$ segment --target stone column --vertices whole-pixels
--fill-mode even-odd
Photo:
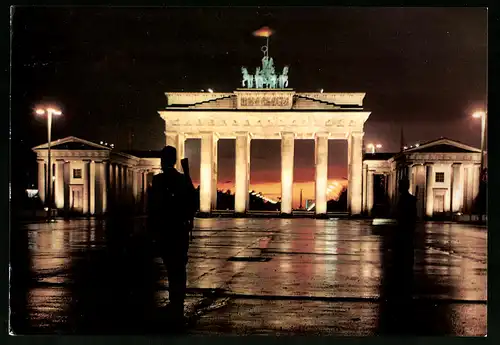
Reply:
[[[90,210],[89,210],[91,215],[95,215],[96,205],[96,162],[91,160],[90,165],[90,179],[89,183],[90,189],[89,196],[90,194],[90,202],[89,204]]]
[[[282,133],[281,148],[281,166],[282,170],[281,183],[281,212],[284,214],[292,214],[293,183],[294,154],[294,133]]]
[[[83,177],[83,214],[88,214],[89,212],[89,198],[90,176],[90,161],[88,160],[83,160],[82,179]]]
[[[367,180],[367,207],[368,215],[372,215],[373,208],[374,204],[374,173],[373,169],[368,171]]]
[[[185,142],[186,138],[184,133],[172,132],[166,132],[166,145],[175,147],[177,151],[177,159],[176,164],[175,166],[178,171],[182,172],[182,169],[180,161],[184,158],[185,152]]]
[[[479,192],[479,188],[480,168],[480,164],[474,164],[472,167],[473,176],[472,187],[472,205],[475,205],[476,199],[478,196]]]
[[[347,139],[347,158],[348,162],[347,167],[348,180],[347,191],[347,209],[350,214],[351,210],[351,202],[352,182],[350,176],[351,176],[351,172],[352,166],[351,168],[352,148],[352,140],[350,132]]]
[[[101,187],[100,191],[101,197],[101,207],[100,212],[103,214],[107,212],[108,198],[108,190],[109,182],[108,173],[109,169],[108,167],[109,163],[107,161],[103,161],[100,165],[100,183]]]
[[[247,210],[249,195],[249,180],[248,167],[250,163],[249,159],[250,155],[250,137],[248,133],[237,133],[235,145],[236,145],[235,151],[235,213],[245,213]]]
[[[216,211],[217,207],[217,193],[218,171],[218,141],[219,139],[217,133],[216,135],[215,133],[213,141],[214,140],[212,151],[213,158],[212,163],[212,186],[211,205],[211,209]]]
[[[350,147],[349,152],[350,150],[351,156],[349,174],[349,179],[351,188],[350,197],[350,211],[351,215],[357,215],[361,214],[362,208],[362,155],[363,132],[355,132],[351,134],[351,140],[347,143]]]
[[[327,213],[327,206],[328,162],[328,133],[316,133],[315,140],[315,193],[316,215],[322,215]]]
[[[66,212],[69,211],[70,207],[70,162],[64,162],[63,167],[63,182],[64,188],[63,186],[64,200],[64,209]]]
[[[121,171],[120,173],[121,167],[117,164],[115,162],[114,167],[114,182],[115,196],[115,203],[118,203],[120,195],[121,185]]]
[[[200,174],[200,212],[209,213],[211,209],[213,197],[212,196],[214,188],[213,185],[214,177],[213,179],[214,157],[214,146],[216,145],[215,134],[210,132],[211,133],[203,133],[201,140],[201,151]]]
[[[427,217],[432,217],[433,213],[433,194],[434,178],[435,180],[434,173],[433,165],[431,162],[430,164],[426,164],[426,200],[425,213]]]
[[[54,191],[55,195],[55,204],[57,209],[64,209],[64,160],[60,159],[56,159],[56,172],[55,189]]]
[[[418,219],[422,219],[425,213],[425,199],[426,173],[425,166],[420,163],[415,165],[415,171],[414,169],[415,175],[414,182],[415,188],[415,192],[414,196],[416,197],[417,205],[417,215]],[[418,187],[418,192],[417,190]]]
[[[456,163],[452,165],[453,172],[452,193],[452,212],[459,212],[462,210],[463,192],[463,184],[462,163]]]
[[[409,168],[408,176],[409,186],[409,193],[413,195],[415,195],[416,177],[416,168],[414,164],[412,164]]]
[[[37,187],[39,192],[39,196],[43,204],[44,202],[45,204],[46,184],[46,180],[45,175],[46,175],[45,171],[46,167],[44,160],[38,160],[38,185]]]
[[[449,187],[446,193],[445,198],[445,206],[444,208],[445,212],[449,212],[451,213],[453,209],[453,199],[454,179],[454,173],[453,164],[450,164],[448,168],[449,183]],[[445,181],[446,183],[446,178]]]
[[[138,187],[139,183],[138,178],[138,174],[136,170],[132,170],[132,191],[134,202],[135,203],[137,203],[139,198],[139,189]]]
[[[146,212],[147,210],[148,189],[148,173],[146,170],[141,173],[142,179],[142,208],[143,212]]]
[[[126,174],[128,169],[128,167],[126,166],[121,166],[121,192],[122,198],[126,198],[127,196],[127,183],[128,183]]]
[[[367,214],[368,213],[367,198],[368,194],[367,196],[368,185],[367,187],[368,180],[367,182],[368,176],[368,165],[364,165],[363,170],[363,179],[362,184],[363,194],[362,207],[363,213]]]

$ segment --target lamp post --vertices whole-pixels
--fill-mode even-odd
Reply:
[[[484,157],[485,145],[486,137],[485,139],[486,133],[486,121],[487,113],[483,111],[475,111],[472,116],[475,118],[481,118],[481,159],[480,168],[481,174],[483,173],[484,163]]]
[[[378,149],[382,148],[382,145],[381,144],[377,144],[369,143],[367,146],[367,150],[368,149],[372,152],[369,152],[373,154],[377,151],[375,150]]]
[[[48,216],[50,220],[52,213],[52,195],[51,190],[52,182],[52,175],[51,152],[51,137],[52,117],[53,115],[58,116],[62,114],[60,110],[49,107],[47,108],[36,108],[36,114],[41,116],[43,115],[47,115],[47,124],[48,146],[48,175],[46,181],[48,181],[47,190],[46,203],[48,210]]]
[[[472,114],[473,118],[477,118],[475,119],[481,118],[481,154],[480,167],[479,186],[481,187],[484,174],[484,158],[485,154],[486,132],[486,124],[487,112],[483,111],[477,111]],[[482,218],[483,211],[481,206],[479,218],[480,216],[480,221]],[[482,202],[480,204],[482,207]]]

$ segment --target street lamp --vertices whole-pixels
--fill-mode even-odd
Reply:
[[[35,112],[40,116],[47,115],[47,123],[48,145],[48,177],[46,181],[48,181],[47,190],[47,195],[46,197],[47,201],[46,206],[47,204],[49,218],[51,217],[52,197],[51,189],[53,177],[52,179],[51,149],[51,137],[52,117],[53,115],[58,116],[62,114],[60,110],[50,107],[47,108],[37,108]]]
[[[484,159],[485,153],[486,131],[486,124],[487,112],[483,111],[477,111],[472,114],[472,117],[477,119],[481,117],[481,151],[480,170],[479,183],[481,187],[481,185],[482,179],[484,175]],[[482,210],[480,210],[480,219],[482,219]]]
[[[380,144],[376,144],[370,143],[367,145],[367,149],[371,150],[372,155],[373,154],[377,151],[375,151],[376,147],[378,149],[382,148],[382,145]]]
[[[485,129],[486,125],[486,121],[487,113],[483,111],[477,111],[472,114],[473,118],[477,118],[475,119],[481,118],[481,163],[480,168],[481,174],[483,173],[484,163],[484,159],[485,143],[486,139],[485,137],[486,133]]]

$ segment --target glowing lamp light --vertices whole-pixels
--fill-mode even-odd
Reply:
[[[377,144],[376,147],[377,148],[382,148],[382,145],[381,144]]]
[[[474,118],[480,118],[484,116],[485,116],[485,112],[483,111],[477,111],[473,113],[472,116]]]
[[[213,93],[213,91],[210,87],[208,90],[208,92]]]
[[[41,108],[37,108],[35,111],[36,114],[39,115],[43,115],[47,113],[49,114],[56,115],[61,115],[62,113],[60,110],[53,108],[50,107],[46,109]]]
[[[324,90],[322,89],[321,88],[320,93],[323,93]]]
[[[100,144],[103,145],[105,143],[102,141],[100,141]]]
[[[406,146],[404,146],[403,149],[406,150],[409,148]]]
[[[420,145],[421,144],[417,143],[416,142],[415,147],[419,147]]]

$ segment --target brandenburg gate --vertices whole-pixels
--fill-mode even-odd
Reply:
[[[283,68],[283,74],[276,77],[272,59],[265,54],[262,60],[262,68],[258,67],[254,76],[249,75],[246,68],[242,68],[243,80],[242,87],[230,93],[206,92],[166,92],[167,108],[158,112],[165,122],[166,144],[176,147],[178,151],[178,161],[176,166],[180,168],[180,159],[184,157],[185,140],[192,138],[201,139],[200,188],[200,212],[209,213],[216,207],[217,188],[217,143],[219,139],[235,139],[236,150],[235,169],[235,213],[244,213],[249,209],[250,146],[253,139],[281,139],[281,213],[292,214],[292,199],[294,159],[294,141],[302,139],[315,139],[315,191],[316,215],[327,214],[328,140],[347,140],[348,158],[348,210],[353,216],[362,212],[362,168],[364,124],[371,113],[363,110],[363,100],[366,93],[358,93],[298,92],[288,87],[288,67]]]

